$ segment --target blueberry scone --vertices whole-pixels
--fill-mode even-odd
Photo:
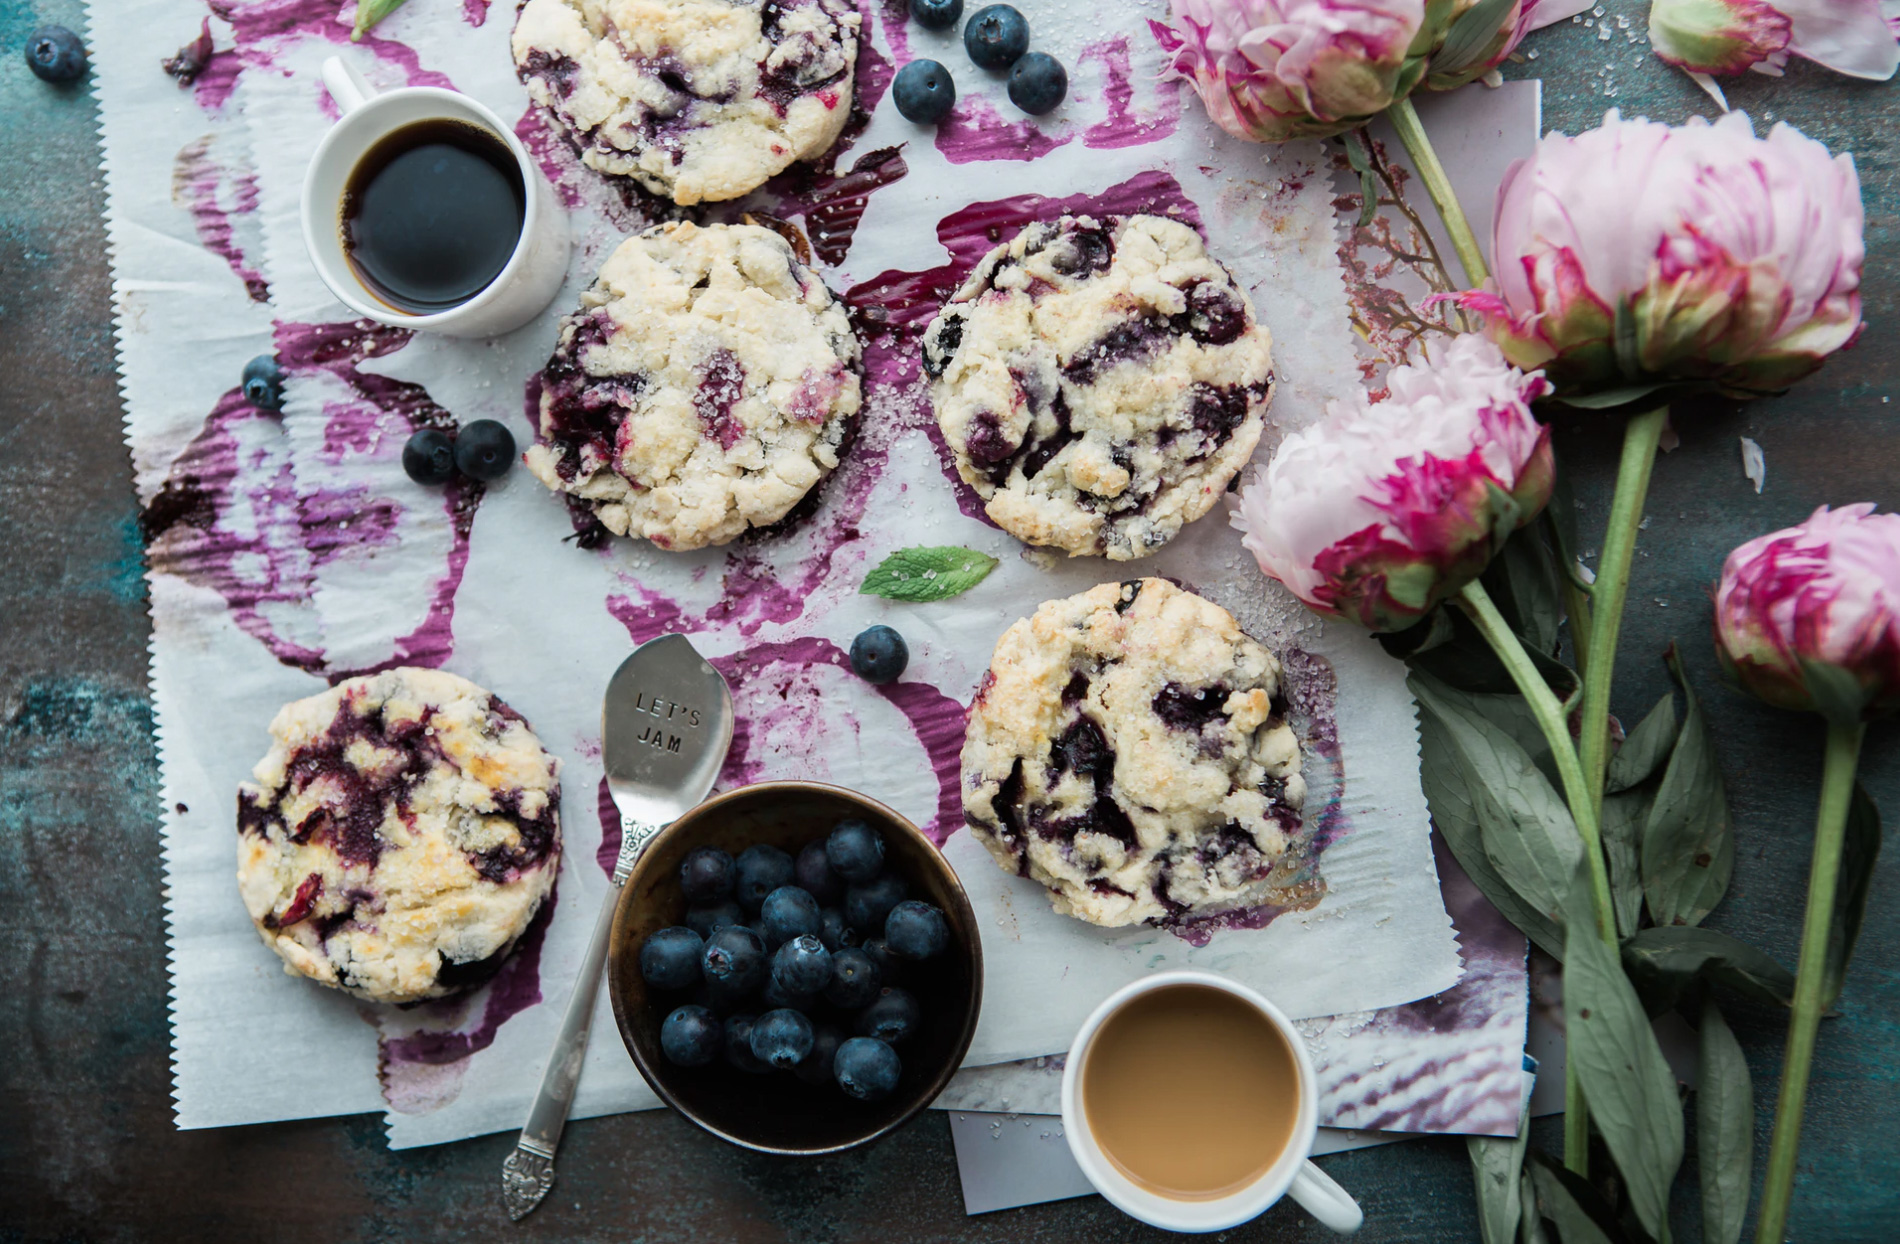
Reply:
[[[983,498],[990,519],[1026,543],[1127,561],[1153,552],[1214,505],[1255,449],[1274,385],[1269,334],[1257,321],[1246,295],[1185,223],[1154,216],[1103,219],[1066,216],[1054,223],[1036,222],[985,256],[925,332],[922,357],[939,423],[963,479]]]
[[[562,320],[557,348],[543,374],[537,442],[525,456],[534,475],[617,534],[643,537],[664,549],[687,550],[729,542],[748,529],[780,521],[835,466],[861,405],[860,348],[844,307],[779,234],[760,226],[672,223],[630,237],[611,255],[577,313]]]
[[[738,198],[795,162],[820,156],[836,141],[850,113],[861,16],[852,0],[530,0],[521,8],[512,37],[513,58],[530,95],[565,127],[587,165],[603,173],[626,176],[681,205]]]
[[[1146,577],[1046,603],[1004,632],[971,709],[962,757],[962,797],[966,823],[1003,868],[1048,887],[1057,911],[1102,926],[1196,917],[1256,905],[1284,890],[1301,830],[1305,791],[1298,740],[1284,719],[1280,662],[1219,607],[1162,579]]]
[[[343,681],[329,691],[285,705],[270,724],[273,746],[238,794],[239,883],[243,901],[259,932],[291,972],[375,1002],[404,1003],[444,996],[488,980],[524,931],[555,883],[560,853],[558,764],[519,715],[492,694],[458,676],[430,669],[402,668]]]

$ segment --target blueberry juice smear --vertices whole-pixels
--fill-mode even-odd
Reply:
[[[503,271],[515,249],[525,221],[526,187],[511,148],[487,130],[458,120],[435,119],[416,122],[393,131],[365,152],[349,176],[340,208],[344,250],[357,277],[376,297],[400,311],[428,315],[454,308],[479,294]]]

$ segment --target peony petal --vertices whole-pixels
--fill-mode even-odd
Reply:
[[[1792,21],[1791,51],[1845,75],[1872,80],[1889,80],[1900,66],[1900,48],[1877,0],[1779,0],[1779,6]]]

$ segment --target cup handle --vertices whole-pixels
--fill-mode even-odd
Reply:
[[[323,62],[320,72],[321,80],[342,114],[347,114],[361,107],[378,93],[355,67],[337,57],[329,57]]]
[[[1325,1227],[1339,1234],[1354,1234],[1364,1224],[1363,1212],[1351,1196],[1335,1181],[1309,1160],[1301,1163],[1288,1189],[1288,1194]]]

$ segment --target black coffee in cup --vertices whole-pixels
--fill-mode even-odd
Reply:
[[[514,153],[500,138],[479,126],[450,118],[412,122],[387,134],[362,156],[347,179],[341,207],[343,250],[359,280],[382,301],[399,310],[422,315],[453,309],[480,293],[502,272],[517,246],[525,221],[526,188]]]

